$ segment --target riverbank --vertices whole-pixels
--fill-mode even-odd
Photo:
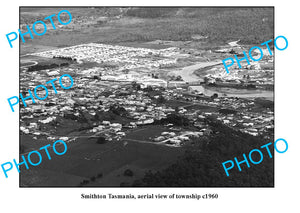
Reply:
[[[264,98],[273,101],[274,95],[274,91],[257,89],[251,89],[224,87],[212,87],[204,85],[200,85],[198,86],[192,86],[192,89],[197,92],[202,93],[207,96],[211,96],[214,94],[218,94],[219,97],[229,97],[250,98]],[[184,81],[189,83],[196,82],[204,82],[204,76],[208,73],[206,68],[222,64],[222,61],[212,61],[210,62],[203,62],[188,66],[183,68],[179,70],[172,71],[171,74],[176,75],[180,75]],[[200,73],[202,68],[204,73]]]
[[[182,77],[183,81],[188,82],[193,82],[198,81],[204,82],[203,78],[202,78],[195,74],[195,71],[211,66],[222,64],[222,62],[220,61],[212,61],[208,62],[202,62],[192,65],[185,67],[179,70],[172,71],[171,74],[175,75],[176,76],[180,75]]]

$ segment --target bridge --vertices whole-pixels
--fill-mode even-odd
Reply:
[[[193,82],[188,82],[176,83],[168,82],[167,84],[167,88],[185,88],[191,86],[199,86],[204,82],[202,81],[195,81]]]

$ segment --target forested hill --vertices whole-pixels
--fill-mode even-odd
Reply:
[[[208,37],[210,41],[214,41],[241,40],[241,43],[248,43],[250,44],[263,42],[273,38],[274,20],[273,13],[275,8],[217,8],[219,7],[211,8],[199,8],[195,7],[189,8],[178,8],[132,8],[126,11],[126,16],[143,18],[166,19],[174,18],[174,25],[166,26],[165,30],[170,30],[170,40],[172,40],[171,33],[176,37],[172,38],[177,41],[176,36],[181,34],[182,38],[189,39],[192,34],[198,34]]]
[[[274,187],[274,157],[270,159],[266,150],[261,149],[264,155],[263,162],[257,165],[250,164],[250,168],[248,168],[246,164],[241,164],[242,171],[240,172],[236,166],[231,170],[229,170],[229,177],[227,177],[221,163],[230,160],[234,160],[236,156],[241,162],[243,159],[242,154],[245,153],[248,157],[248,153],[253,149],[260,149],[261,146],[270,142],[271,141],[264,141],[262,138],[256,137],[233,130],[219,123],[210,121],[210,123],[213,129],[213,134],[206,140],[198,141],[198,146],[194,147],[188,151],[175,163],[164,170],[163,171],[155,172],[148,171],[142,179],[134,182],[133,186],[164,186],[169,187],[173,186],[208,187],[248,187],[252,186],[259,187]],[[258,156],[253,156],[253,160],[258,161]],[[269,147],[273,156],[274,156],[273,148]]]

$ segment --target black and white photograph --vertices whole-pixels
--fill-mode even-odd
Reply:
[[[274,146],[267,143],[274,142],[274,75],[275,49],[283,50],[284,44],[279,47],[279,43],[287,39],[274,34],[274,6],[222,7],[126,7],[103,6],[53,7],[20,6],[19,11],[19,45],[19,110],[16,103],[17,97],[10,99],[11,110],[19,112],[19,147],[20,161],[19,186],[24,187],[246,187],[274,187]],[[12,33],[9,37],[9,45],[13,46],[18,44]]]
[[[300,48],[298,28],[300,16],[298,2],[259,0],[246,1],[228,0],[192,1],[156,1],[86,0],[82,2],[72,0],[58,1],[17,0],[3,3],[0,9],[0,47],[1,68],[0,99],[1,134],[0,165],[0,199],[2,203],[2,212],[67,212],[77,213],[88,212],[118,212],[142,213],[165,212],[177,213],[188,212],[229,213],[278,212],[299,212],[297,207],[300,175],[298,167],[300,147],[297,122],[300,118],[299,109],[300,102],[297,96],[300,74],[298,70],[298,52]]]

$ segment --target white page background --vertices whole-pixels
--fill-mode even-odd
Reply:
[[[299,83],[300,75],[299,64],[299,8],[298,1],[242,1],[156,1],[93,1],[89,0],[83,1],[59,1],[55,0],[49,1],[16,1],[3,1],[0,10],[0,42],[1,66],[0,101],[1,135],[0,164],[16,159],[18,162],[19,142],[19,120],[18,107],[13,114],[6,99],[12,96],[18,96],[19,78],[19,51],[17,41],[14,42],[14,48],[10,48],[5,35],[18,29],[19,17],[19,6],[124,6],[207,6],[275,6],[275,37],[282,34],[290,41],[287,49],[283,51],[276,50],[275,70],[275,138],[285,138],[289,145],[288,151],[283,154],[276,153],[275,170],[275,188],[19,188],[19,177],[16,169],[9,171],[9,179],[5,177],[0,167],[0,201],[2,205],[1,212],[14,212],[18,211],[31,212],[145,212],[226,212],[299,212],[298,194],[300,177],[299,172],[299,158],[300,154],[299,139]],[[105,194],[111,193],[124,194],[128,193],[137,194],[159,194],[188,194],[195,193],[199,194],[218,193],[219,197],[217,200],[176,200],[124,200],[80,199],[81,193],[90,194],[88,193]]]

